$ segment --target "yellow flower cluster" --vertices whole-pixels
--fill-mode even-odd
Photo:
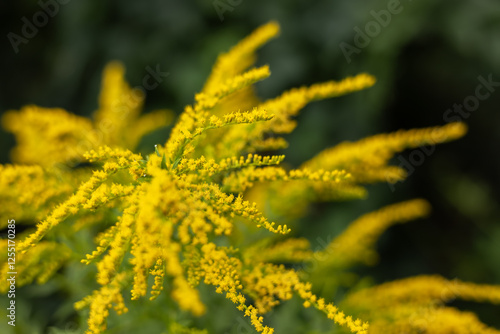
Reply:
[[[99,101],[99,108],[95,113],[93,122],[86,118],[78,116],[61,109],[44,108],[32,105],[22,108],[20,112],[10,111],[4,114],[2,122],[5,129],[14,133],[17,141],[17,146],[11,153],[12,160],[18,163],[51,166],[57,163],[61,163],[72,166],[84,161],[83,154],[88,151],[104,145],[129,149],[134,149],[143,135],[154,130],[169,124],[172,119],[172,112],[168,110],[159,110],[140,116],[139,112],[143,102],[143,92],[138,89],[131,89],[125,81],[123,66],[117,62],[112,62],[105,69],[103,74],[101,95]]]
[[[340,235],[336,238],[323,250],[318,255],[326,259],[321,266],[336,267],[348,267],[356,263],[373,264],[377,259],[377,254],[373,248],[380,235],[390,226],[397,223],[402,223],[426,216],[430,210],[430,206],[425,200],[419,199],[415,199],[410,201],[394,204],[362,216],[350,224],[348,228]]]
[[[205,177],[212,176],[218,173],[224,172],[245,167],[248,167],[276,165],[284,160],[284,156],[263,156],[255,154],[248,154],[246,158],[243,156],[223,159],[216,163],[214,159],[207,160],[204,156],[197,159],[183,159],[179,164],[177,169],[179,174],[190,172],[196,172]],[[242,170],[248,170],[246,168]]]
[[[312,306],[325,313],[329,319],[342,326],[348,327],[352,333],[367,334],[368,323],[364,323],[358,319],[353,320],[352,316],[347,316],[331,303],[326,303],[323,298],[319,298],[311,292],[312,287],[310,283],[301,282],[295,270],[288,270],[282,265],[278,266],[270,264],[261,263],[260,265],[254,265],[252,269],[245,273],[243,280],[250,296],[254,298],[258,312],[265,313],[283,301],[291,299],[295,292],[304,300],[303,304],[305,308]]]
[[[274,37],[279,33],[279,25],[273,21],[256,29],[253,33],[233,47],[229,52],[221,54],[218,58],[209,77],[206,82],[202,92],[204,92],[212,94],[220,89],[220,85],[229,79],[234,78],[239,75],[249,67],[253,65],[256,59],[255,51],[269,40]]]
[[[464,123],[450,123],[443,126],[409,130],[405,131],[401,130],[393,133],[377,135],[363,139],[357,142],[344,142],[332,148],[325,150],[309,161],[304,164],[304,167],[332,169],[344,168],[350,171],[356,181],[365,183],[385,181],[394,183],[407,177],[405,171],[398,167],[391,166],[387,166],[388,161],[397,153],[409,148],[414,148],[425,145],[434,145],[457,139],[465,135],[467,128]]]
[[[0,190],[13,186],[12,177],[20,187],[32,188],[33,192],[20,199],[18,206],[30,208],[26,217],[40,221],[17,246],[26,279],[20,283],[28,284],[36,277],[42,283],[72,255],[62,236],[74,233],[91,224],[99,224],[101,228],[95,239],[95,250],[81,260],[85,265],[96,265],[98,289],[74,305],[78,309],[90,307],[87,333],[101,333],[107,330],[107,318],[112,307],[119,315],[147,295],[153,300],[165,294],[176,303],[170,303],[198,318],[208,310],[198,286],[203,283],[230,300],[249,320],[257,332],[271,334],[275,329],[265,324],[264,314],[296,295],[302,299],[304,308],[313,307],[322,312],[336,324],[353,333],[368,334],[367,318],[376,325],[369,330],[377,333],[383,321],[389,331],[402,328],[408,306],[427,304],[435,297],[439,281],[429,278],[413,285],[421,291],[414,300],[398,291],[412,291],[385,286],[350,295],[344,304],[350,315],[314,292],[312,284],[302,279],[307,269],[289,268],[285,264],[306,264],[318,258],[325,259],[319,267],[343,270],[356,263],[372,263],[376,255],[373,245],[380,234],[391,225],[422,217],[428,213],[429,205],[424,200],[414,200],[390,206],[360,218],[323,250],[313,253],[307,240],[298,238],[284,239],[291,230],[285,223],[303,215],[310,201],[360,198],[367,194],[361,183],[405,178],[403,170],[388,164],[390,157],[406,148],[439,143],[458,138],[466,132],[465,124],[456,123],[434,128],[405,131],[371,137],[355,143],[343,143],[320,154],[296,169],[290,170],[280,166],[285,156],[268,156],[262,152],[287,146],[285,139],[275,136],[293,131],[295,125],[294,116],[310,102],[354,92],[372,86],[376,80],[367,74],[290,90],[276,98],[262,102],[254,95],[253,84],[269,76],[269,67],[253,68],[257,48],[279,33],[279,26],[272,22],[261,27],[229,51],[220,55],[202,91],[195,96],[194,104],[185,107],[165,144],[155,146],[154,152],[144,158],[131,152],[143,134],[167,123],[169,113],[160,110],[140,117],[143,95],[124,82],[124,68],[113,62],[105,68],[99,106],[93,122],[63,111],[31,106],[4,116],[4,126],[16,135],[19,142],[12,156],[15,163],[31,163],[37,166],[0,166]],[[497,301],[497,288],[462,284],[459,290],[463,298]],[[402,306],[380,321],[376,314],[385,299]],[[438,321],[454,318],[453,311],[431,308]],[[70,169],[71,161],[79,162],[89,160],[91,168]],[[130,290],[130,305],[125,306],[124,290]],[[14,195],[7,195],[8,203],[14,203]],[[179,325],[179,333],[192,331]],[[2,208],[1,214],[12,212]],[[55,116],[60,122],[51,122]]]
[[[350,178],[350,174],[343,170],[326,171],[321,169],[313,171],[307,169],[303,169],[286,171],[285,169],[278,167],[270,167],[266,168],[247,168],[230,174],[224,181],[225,190],[236,192],[243,192],[247,189],[253,187],[255,182],[274,181],[281,181],[302,180],[333,183],[339,184]]]
[[[407,175],[405,170],[400,167],[388,165],[391,158],[397,153],[409,148],[413,148],[425,145],[434,145],[457,139],[463,136],[468,129],[464,123],[450,123],[443,126],[409,130],[377,135],[363,139],[357,142],[343,142],[331,148],[326,149],[300,166],[300,169],[311,170],[325,170],[329,171],[342,170],[349,172],[350,178],[338,183],[326,182],[315,182],[289,183],[273,182],[252,192],[251,198],[262,203],[271,203],[272,211],[264,211],[268,215],[280,217],[290,215],[297,218],[304,215],[309,201],[356,198],[362,198],[366,196],[366,191],[361,185],[366,183],[385,182],[394,183],[405,179]],[[300,194],[308,194],[304,196]]]
[[[323,83],[315,84],[309,87],[303,87],[291,90],[284,93],[279,97],[264,102],[262,106],[277,116],[271,121],[256,127],[256,129],[252,131],[252,135],[257,138],[251,138],[254,140],[258,139],[262,140],[262,135],[267,132],[271,131],[275,133],[290,133],[295,128],[296,122],[290,118],[296,115],[303,107],[312,101],[334,97],[364,89],[372,86],[375,82],[375,78],[367,74],[360,74],[354,77],[349,77],[339,82],[331,81]]]
[[[89,324],[88,333],[100,333],[105,332],[107,327],[106,320],[109,315],[109,310],[112,306],[118,314],[122,314],[128,311],[127,307],[125,306],[122,291],[130,279],[130,273],[122,272],[115,277],[110,284],[103,286],[100,290],[96,291],[90,296],[87,297],[81,301],[75,303],[75,307],[77,310],[89,306],[90,310],[89,319],[93,319],[87,323]]]
[[[246,249],[243,254],[244,258],[248,258],[248,261],[255,261],[265,263],[285,263],[302,262],[311,258],[313,254],[310,248],[310,243],[307,239],[301,238],[290,238],[274,244],[270,244],[271,240],[266,239]],[[261,251],[265,248],[265,252]]]
[[[63,264],[74,254],[66,245],[48,241],[42,241],[36,247],[32,248],[25,254],[16,254],[16,267],[17,277],[16,284],[20,286],[29,284],[36,280],[37,284],[42,284],[48,281],[60,267]],[[2,264],[0,275],[0,292],[5,293],[9,290],[9,281],[6,280],[10,277],[8,273],[13,271],[9,269],[9,264],[7,260],[8,251],[4,251],[1,255],[0,259]],[[7,240],[2,240],[1,245],[1,250],[7,250]]]
[[[37,165],[24,166],[8,165],[0,165],[0,201],[2,204],[0,207],[0,228],[6,227],[8,220],[15,216],[17,220],[30,220],[41,219],[48,214],[48,208],[70,194],[77,185],[75,181],[75,177],[70,173],[53,169],[49,170]]]
[[[93,130],[92,122],[85,118],[69,113],[62,109],[50,109],[31,105],[23,107],[19,112],[11,111],[4,114],[2,122],[5,129],[15,134],[17,142],[17,146],[11,153],[12,160],[20,163],[50,166],[58,162],[66,162],[73,164],[83,160],[82,155],[85,151],[102,143]]]
[[[282,137],[269,137],[269,134],[282,134],[291,132],[295,128],[296,122],[291,118],[297,115],[299,111],[309,103],[315,100],[333,97],[346,94],[372,86],[375,82],[374,78],[366,74],[361,74],[355,77],[345,79],[339,82],[327,82],[297,89],[293,89],[274,99],[258,103],[257,107],[268,111],[273,117],[270,121],[249,125],[244,129],[233,127],[228,128],[223,131],[211,134],[204,141],[211,144],[211,146],[199,151],[204,155],[212,157],[221,158],[233,155],[243,151],[253,152],[257,151],[274,150],[288,146],[286,142]],[[256,101],[255,97],[246,98],[252,101]]]
[[[203,92],[195,95],[195,100],[201,109],[209,109],[215,107],[218,102],[225,97],[254,83],[264,79],[270,76],[270,71],[268,66],[264,66],[262,67],[253,69],[240,75],[236,75],[235,77],[231,78],[217,86],[217,90],[209,93],[207,92]]]
[[[370,333],[420,333],[424,332],[447,333],[493,333],[498,334],[500,331],[485,325],[471,312],[462,312],[452,307],[444,305],[445,303],[457,299],[479,302],[488,302],[498,305],[500,304],[500,287],[462,282],[458,280],[447,280],[439,276],[420,276],[387,283],[368,289],[362,290],[349,296],[342,304],[347,308],[356,309],[371,321]]]
[[[136,174],[136,159],[141,157],[126,151],[116,150],[111,154],[112,150],[108,150],[100,149],[104,157],[110,158],[116,158],[116,162],[111,161],[104,164],[102,170],[98,170],[94,171],[90,179],[81,185],[75,194],[71,195],[68,200],[62,203],[49,214],[46,219],[37,225],[37,230],[19,244],[17,251],[21,253],[25,252],[29,247],[33,247],[39,241],[53,228],[66,218],[77,213],[82,209],[94,209],[105,204],[118,197],[128,196],[135,188],[130,186],[126,187],[119,185],[113,185],[108,196],[107,187],[104,183],[109,177],[120,169],[130,168],[131,174]],[[92,151],[88,157],[94,158]]]

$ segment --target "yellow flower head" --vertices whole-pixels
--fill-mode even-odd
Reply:
[[[371,263],[375,257],[374,244],[379,235],[390,225],[425,216],[430,207],[423,199],[404,202],[361,217],[322,251],[313,252],[307,240],[298,238],[286,239],[292,229],[285,223],[305,214],[308,202],[320,200],[344,200],[366,196],[363,183],[385,181],[386,174],[401,180],[405,176],[401,169],[389,165],[390,157],[406,148],[439,143],[461,137],[467,129],[460,122],[442,127],[405,131],[375,136],[353,143],[344,143],[324,151],[298,168],[291,170],[281,165],[285,157],[265,153],[288,145],[282,136],[295,128],[294,117],[310,102],[354,92],[370,87],[375,83],[375,77],[363,73],[337,81],[331,81],[293,89],[267,101],[260,101],[253,92],[253,84],[270,76],[269,66],[253,68],[257,49],[279,33],[279,24],[272,22],[261,27],[226,53],[220,55],[202,91],[195,95],[194,103],[184,108],[164,145],[156,145],[153,153],[144,157],[132,152],[143,134],[168,124],[169,112],[162,110],[140,116],[144,96],[125,82],[123,65],[114,61],[105,68],[99,104],[92,121],[61,110],[30,106],[3,116],[4,126],[15,134],[19,144],[12,154],[14,162],[34,164],[38,166],[0,166],[0,187],[6,188],[10,185],[3,175],[7,174],[18,179],[21,185],[34,184],[34,196],[26,196],[19,204],[33,207],[33,217],[41,220],[16,247],[25,260],[26,285],[36,278],[42,283],[72,255],[62,238],[93,223],[102,228],[94,240],[96,249],[80,259],[83,264],[96,266],[98,289],[74,305],[78,310],[89,306],[88,333],[101,333],[107,330],[107,318],[112,307],[120,315],[146,295],[155,304],[166,292],[178,308],[198,317],[211,309],[204,303],[199,287],[202,282],[230,301],[246,317],[258,333],[273,333],[274,329],[266,324],[265,313],[294,296],[300,297],[305,308],[313,307],[352,333],[368,333],[369,323],[356,317],[363,314],[372,319],[370,311],[350,306],[358,303],[355,294],[345,304],[353,313],[347,314],[331,302],[313,292],[312,284],[302,279],[302,268],[289,268],[283,264],[312,262],[317,255],[325,258],[324,267],[343,270],[355,263]],[[418,303],[433,298],[435,282],[430,280],[415,285],[422,291]],[[461,295],[486,299],[486,292],[496,293],[495,289],[475,293],[470,286],[462,285]],[[370,297],[375,305],[382,303],[384,291],[398,301],[398,292],[388,288]],[[69,168],[85,159],[92,165],[79,173]],[[78,182],[67,182],[67,175],[74,173]],[[42,255],[51,258],[50,264],[40,260]],[[123,298],[130,290],[130,302]],[[454,317],[449,313],[442,313],[442,317]],[[172,324],[171,328],[186,328]]]

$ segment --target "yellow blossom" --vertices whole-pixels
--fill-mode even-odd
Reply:
[[[359,218],[323,250],[313,252],[307,239],[287,237],[291,230],[286,224],[305,214],[309,202],[321,200],[347,200],[367,196],[363,183],[382,181],[394,182],[406,178],[403,170],[388,163],[396,152],[422,145],[432,145],[459,138],[467,132],[464,123],[454,123],[439,127],[411,130],[373,136],[354,143],[342,143],[321,153],[295,169],[283,167],[284,155],[269,155],[266,151],[286,147],[286,139],[277,136],[291,132],[295,126],[294,116],[310,102],[354,92],[373,86],[376,79],[365,73],[343,79],[292,89],[275,98],[261,102],[254,93],[253,84],[270,76],[269,66],[255,67],[255,50],[280,32],[277,23],[271,22],[261,27],[226,53],[220,55],[204,87],[180,115],[166,143],[151,147],[152,153],[144,157],[132,151],[144,134],[168,123],[171,112],[163,109],[140,116],[144,95],[124,82],[124,67],[119,62],[111,62],[104,70],[99,106],[92,121],[61,110],[28,106],[17,112],[9,112],[3,117],[4,126],[15,134],[18,144],[12,154],[14,162],[35,164],[0,166],[0,190],[20,186],[8,195],[0,195],[10,205],[19,196],[18,207],[28,210],[24,216],[37,223],[35,230],[29,228],[18,244],[20,285],[47,281],[56,270],[78,255],[84,264],[97,267],[96,281],[101,287],[74,305],[78,310],[89,306],[88,333],[104,333],[107,329],[107,317],[112,306],[118,314],[126,312],[125,295],[134,306],[150,292],[149,300],[167,298],[175,301],[165,306],[165,312],[184,310],[196,318],[210,310],[198,288],[201,283],[224,298],[247,318],[258,333],[272,334],[275,329],[266,325],[266,313],[295,296],[301,299],[304,307],[317,309],[336,324],[353,333],[392,333],[440,330],[461,333],[463,328],[452,323],[473,327],[472,332],[495,333],[470,314],[435,306],[455,297],[478,301],[500,302],[498,287],[460,283],[445,291],[448,282],[437,277],[424,277],[384,285],[349,294],[342,304],[316,293],[312,284],[303,279],[307,271],[286,265],[307,265],[319,257],[325,260],[317,267],[338,270],[340,275],[328,279],[334,283],[346,274],[341,271],[356,263],[371,264],[376,258],[374,242],[388,226],[426,216],[430,205],[423,200],[413,200],[389,206]],[[73,253],[71,234],[91,226],[96,228],[95,249],[85,256]],[[426,317],[431,325],[414,325],[412,315],[419,320]],[[187,332],[187,328],[172,322],[166,328]],[[91,167],[71,168],[88,159]],[[7,215],[15,209],[1,208],[0,215]],[[33,191],[21,197],[21,190],[28,188]],[[2,291],[8,288],[3,278]]]
[[[73,192],[74,187],[79,183],[81,178],[87,176],[86,173],[70,173],[64,170],[49,169],[36,165],[0,165],[0,200],[2,204],[0,207],[0,227],[5,227],[8,220],[14,217],[19,220],[43,219],[49,212],[49,208],[56,203]]]
[[[434,145],[457,139],[465,135],[467,128],[465,124],[457,122],[448,124],[440,127],[433,127],[403,131],[403,130],[387,134],[381,134],[366,138],[356,142],[343,142],[332,148],[324,150],[315,157],[302,165],[305,167],[313,169],[321,167],[329,170],[343,168],[352,173],[354,178],[360,182],[376,182],[385,181],[394,182],[402,179],[406,176],[403,170],[399,168],[388,169],[387,163],[395,154],[409,148],[413,148],[425,145]]]
[[[134,149],[142,136],[156,129],[169,124],[171,112],[167,110],[158,110],[140,117],[140,107],[142,106],[143,92],[137,89],[130,89],[128,85],[124,80],[124,68],[119,62],[112,62],[104,70],[101,94],[99,102],[99,108],[95,114],[94,121],[70,113],[62,109],[52,108],[44,108],[32,105],[27,106],[18,111],[8,111],[2,118],[3,127],[16,135],[17,145],[11,153],[12,160],[17,163],[36,164],[43,166],[53,166],[58,163],[62,163],[72,167],[84,161],[83,156],[85,152],[106,145],[113,147],[120,146],[124,148]]]
[[[438,276],[419,276],[386,283],[351,294],[342,304],[350,309],[356,308],[367,318],[371,320],[371,333],[399,333],[403,331],[410,333],[419,333],[423,331],[442,333],[499,333],[500,331],[484,325],[473,313],[460,311],[450,306],[445,306],[446,302],[458,299],[480,302],[489,302],[497,305],[500,304],[500,287],[496,286],[468,283],[457,280],[447,280]]]
[[[373,264],[377,259],[377,255],[373,248],[374,244],[380,235],[390,226],[397,223],[404,223],[408,221],[426,216],[430,210],[430,206],[427,201],[420,199],[413,200],[387,206],[374,212],[362,216],[350,224],[346,231],[333,240],[326,248],[316,255],[321,258],[328,258],[321,264],[325,266],[345,267],[353,264],[357,262],[363,262],[366,264]]]

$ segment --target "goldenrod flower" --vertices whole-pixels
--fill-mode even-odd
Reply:
[[[447,280],[438,276],[420,276],[387,283],[352,294],[342,304],[349,309],[356,309],[371,321],[370,333],[399,333],[403,332],[412,333],[432,332],[439,333],[500,333],[500,331],[484,325],[473,313],[460,311],[452,307],[444,305],[446,302],[458,299],[480,302],[489,302],[495,304],[500,304],[500,287],[462,282],[458,280]]]
[[[408,221],[426,216],[430,210],[430,205],[425,200],[418,199],[391,205],[371,213],[364,215],[353,222],[349,226],[343,233],[336,238],[323,250],[316,255],[326,259],[322,264],[323,266],[346,267],[358,262],[369,264],[373,264],[377,259],[377,255],[373,249],[374,244],[381,234],[390,226],[397,223],[404,223]]]
[[[291,132],[295,126],[294,116],[310,102],[354,92],[372,86],[376,80],[367,73],[290,90],[276,98],[261,102],[254,94],[253,84],[270,76],[268,65],[253,69],[256,49],[278,34],[280,26],[272,22],[261,27],[229,51],[220,55],[202,91],[195,95],[194,103],[184,108],[165,145],[156,145],[153,153],[144,158],[132,152],[142,135],[168,123],[169,114],[164,109],[140,117],[143,95],[125,82],[123,65],[114,62],[105,67],[98,109],[92,122],[59,109],[47,109],[31,106],[4,115],[4,126],[16,135],[18,145],[13,152],[14,162],[36,164],[32,166],[0,166],[0,190],[13,186],[9,178],[18,180],[16,195],[25,187],[33,188],[32,194],[21,198],[16,205],[31,208],[26,217],[41,220],[18,245],[24,279],[18,283],[27,284],[36,278],[41,284],[74,253],[61,240],[61,235],[73,233],[92,224],[101,224],[102,228],[95,239],[96,249],[81,258],[82,263],[96,266],[98,289],[74,305],[78,309],[90,307],[87,333],[106,332],[110,307],[120,314],[147,294],[151,301],[166,293],[178,308],[198,317],[211,309],[203,303],[198,287],[202,282],[233,303],[249,320],[257,332],[269,334],[275,330],[266,324],[265,313],[294,296],[300,297],[305,308],[313,307],[351,333],[368,334],[368,319],[374,323],[369,332],[415,329],[407,324],[408,312],[420,311],[422,305],[435,305],[438,290],[446,283],[437,278],[418,278],[413,281],[382,286],[350,295],[344,303],[334,303],[315,293],[312,284],[302,279],[305,271],[283,265],[293,263],[306,264],[318,257],[325,258],[321,266],[341,271],[356,263],[371,264],[376,258],[374,242],[388,226],[425,216],[429,210],[428,202],[418,199],[390,206],[360,218],[321,251],[313,252],[307,239],[287,238],[291,230],[285,223],[303,215],[310,201],[361,198],[367,195],[363,183],[402,179],[407,176],[400,168],[389,165],[390,158],[403,149],[453,140],[465,134],[466,126],[461,123],[373,136],[354,143],[343,143],[324,151],[293,171],[281,166],[284,156],[262,153],[287,146],[286,140],[278,136]],[[498,302],[498,288],[460,283],[457,291],[462,298]],[[436,320],[432,325],[440,328],[455,329],[450,323],[459,316],[457,311],[429,308]],[[470,314],[462,321],[478,330],[487,328]],[[67,167],[86,158],[92,166],[79,172]],[[393,312],[378,319],[377,308],[392,307]],[[173,323],[169,326],[181,332],[189,332],[185,327]],[[124,301],[124,289],[130,290],[130,301]],[[14,197],[1,195],[10,203],[14,203]],[[5,215],[12,211],[1,208],[0,214]],[[59,123],[50,122],[56,116]]]

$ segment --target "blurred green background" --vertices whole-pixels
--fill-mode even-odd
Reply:
[[[257,86],[261,98],[273,97],[292,87],[368,72],[378,77],[377,84],[369,90],[312,104],[298,116],[299,127],[289,136],[290,148],[284,152],[290,165],[296,166],[321,150],[345,140],[356,140],[373,134],[407,128],[441,125],[447,123],[447,110],[472,99],[482,78],[500,83],[500,2],[493,0],[466,1],[462,0],[401,0],[397,12],[379,24],[376,19],[396,1],[298,1],[231,0],[187,1],[67,1],[58,5],[57,13],[30,38],[19,44],[17,54],[9,38],[9,32],[22,36],[23,17],[30,21],[43,8],[35,1],[1,1],[0,18],[3,38],[0,53],[0,113],[31,103],[46,107],[61,107],[80,115],[90,116],[96,108],[101,72],[108,60],[121,60],[125,65],[130,86],[140,86],[149,66],[170,74],[156,89],[147,92],[145,112],[158,108],[170,108],[179,113],[201,88],[218,53],[225,51],[258,26],[270,20],[277,20],[282,26],[281,36],[260,49],[258,64],[270,64],[272,76]],[[381,260],[377,266],[359,271],[379,282],[420,274],[438,273],[446,277],[485,283],[500,284],[500,113],[500,87],[493,84],[489,96],[467,114],[453,116],[466,122],[471,130],[464,139],[437,147],[411,170],[409,179],[392,187],[385,183],[371,186],[368,200],[343,203],[319,204],[311,208],[310,220],[301,225],[300,232],[310,238],[314,248],[321,246],[321,240],[334,237],[352,220],[364,213],[384,205],[416,197],[427,198],[433,206],[433,215],[427,219],[394,227],[384,234],[378,245]],[[500,329],[498,307],[468,304],[455,302],[456,307],[476,310],[483,321]],[[55,320],[50,307],[41,308],[34,304],[32,313],[41,323],[67,327],[68,315],[61,315]],[[141,144],[142,153],[150,152],[153,144],[165,141],[170,130],[166,128],[147,137]],[[0,163],[9,163],[8,152],[14,144],[13,136],[1,131]],[[42,302],[64,300],[64,296],[54,296],[50,291],[35,301]],[[409,160],[416,152],[408,151],[393,159],[396,165]],[[370,34],[362,46],[356,43],[358,29],[366,33]],[[347,58],[340,47],[347,44],[358,49]]]

